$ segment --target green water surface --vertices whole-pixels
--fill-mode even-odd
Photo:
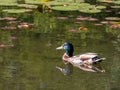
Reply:
[[[0,21],[0,44],[14,44],[14,47],[8,47],[0,48],[0,90],[120,90],[120,55],[120,34],[119,30],[113,30],[107,27],[107,25],[101,26],[94,26],[95,22],[83,21],[82,24],[75,24],[76,18],[78,16],[69,17],[69,19],[67,20],[60,20],[55,18],[60,14],[58,13],[54,15],[56,16],[52,16],[48,14],[42,14],[38,12],[33,12],[32,16],[28,14],[16,16],[14,15],[8,15],[10,16],[17,17],[18,20],[29,22],[34,24],[35,25],[31,28],[20,29],[12,30],[2,29],[2,27],[6,25],[9,21]],[[106,59],[105,61],[101,62],[102,67],[107,71],[103,73],[94,73],[80,70],[80,69],[74,67],[73,69],[73,73],[70,75],[64,75],[57,69],[54,67],[59,66],[64,67],[64,64],[61,59],[62,56],[65,51],[64,50],[58,51],[56,51],[56,47],[57,47],[61,45],[66,41],[68,41],[73,43],[75,50],[74,54],[79,54],[89,52],[93,52],[98,53],[101,57],[105,57]],[[69,30],[73,29],[78,30],[82,25],[88,29],[87,31],[70,32]],[[11,41],[10,37],[15,35],[16,39]],[[63,15],[61,14],[61,16],[65,16]],[[13,26],[16,25],[12,24]]]

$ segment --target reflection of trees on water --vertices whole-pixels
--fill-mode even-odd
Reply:
[[[111,69],[111,86],[115,88],[114,90],[118,90],[119,86],[120,74],[120,60],[119,62],[120,54],[119,56],[120,48],[120,35],[119,33],[116,37],[116,41],[115,39],[112,43],[115,49],[114,55],[112,60]],[[112,88],[111,90],[113,90]]]
[[[116,41],[113,41],[113,44],[115,48],[119,53],[120,51],[120,33],[117,37]]]

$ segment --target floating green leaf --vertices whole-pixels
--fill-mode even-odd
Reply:
[[[62,2],[68,1],[66,2],[71,2],[74,3],[72,2],[76,3],[80,3],[86,1],[84,0],[54,0],[59,2],[63,1]]]
[[[119,1],[114,1],[115,4],[120,4],[120,1],[118,0]]]
[[[51,2],[46,3],[53,6],[57,5],[61,5],[70,4],[69,2],[64,2],[60,1],[62,2],[55,1],[51,1]]]
[[[19,4],[16,6],[21,7],[32,9],[37,8],[37,5],[24,4]]]
[[[77,11],[78,9],[78,7],[76,6],[56,6],[52,7],[53,10],[66,11]]]
[[[16,6],[17,4],[16,0],[0,0],[0,6]]]
[[[120,0],[98,0],[99,2],[112,3],[116,4],[120,4]]]
[[[86,5],[88,6],[80,7],[79,6],[79,10],[80,12],[89,13],[98,13],[102,11],[98,8],[104,8],[100,6],[95,7],[97,6],[93,5]]]
[[[95,9],[83,9],[85,10],[82,9],[78,11],[81,11],[79,12],[90,13],[97,13],[101,12],[101,10]]]
[[[80,2],[79,7],[85,7],[83,8],[88,7],[91,5],[88,3],[81,3]]]
[[[97,9],[106,9],[106,6],[96,6]]]
[[[7,9],[3,10],[3,12],[12,13],[20,13],[31,12],[33,10],[29,9]]]
[[[0,0],[0,3],[17,3],[16,0]]]
[[[69,5],[73,5],[77,6],[82,7],[90,5],[89,3],[69,3]]]
[[[42,4],[44,3],[40,0],[25,0],[25,3],[32,4]]]
[[[11,3],[0,3],[0,6],[17,6],[19,4]]]
[[[117,5],[113,6],[109,6],[112,8],[116,9],[120,9],[120,6],[115,6]]]
[[[99,0],[97,1],[109,3],[113,3],[115,1],[109,0]]]
[[[104,19],[108,20],[112,20],[119,21],[120,19],[119,17],[107,17]]]

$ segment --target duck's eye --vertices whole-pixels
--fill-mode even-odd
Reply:
[[[67,49],[69,47],[66,45],[64,45],[64,49]]]

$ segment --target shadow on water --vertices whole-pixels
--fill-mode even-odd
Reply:
[[[120,88],[112,88],[109,90],[120,90]]]

